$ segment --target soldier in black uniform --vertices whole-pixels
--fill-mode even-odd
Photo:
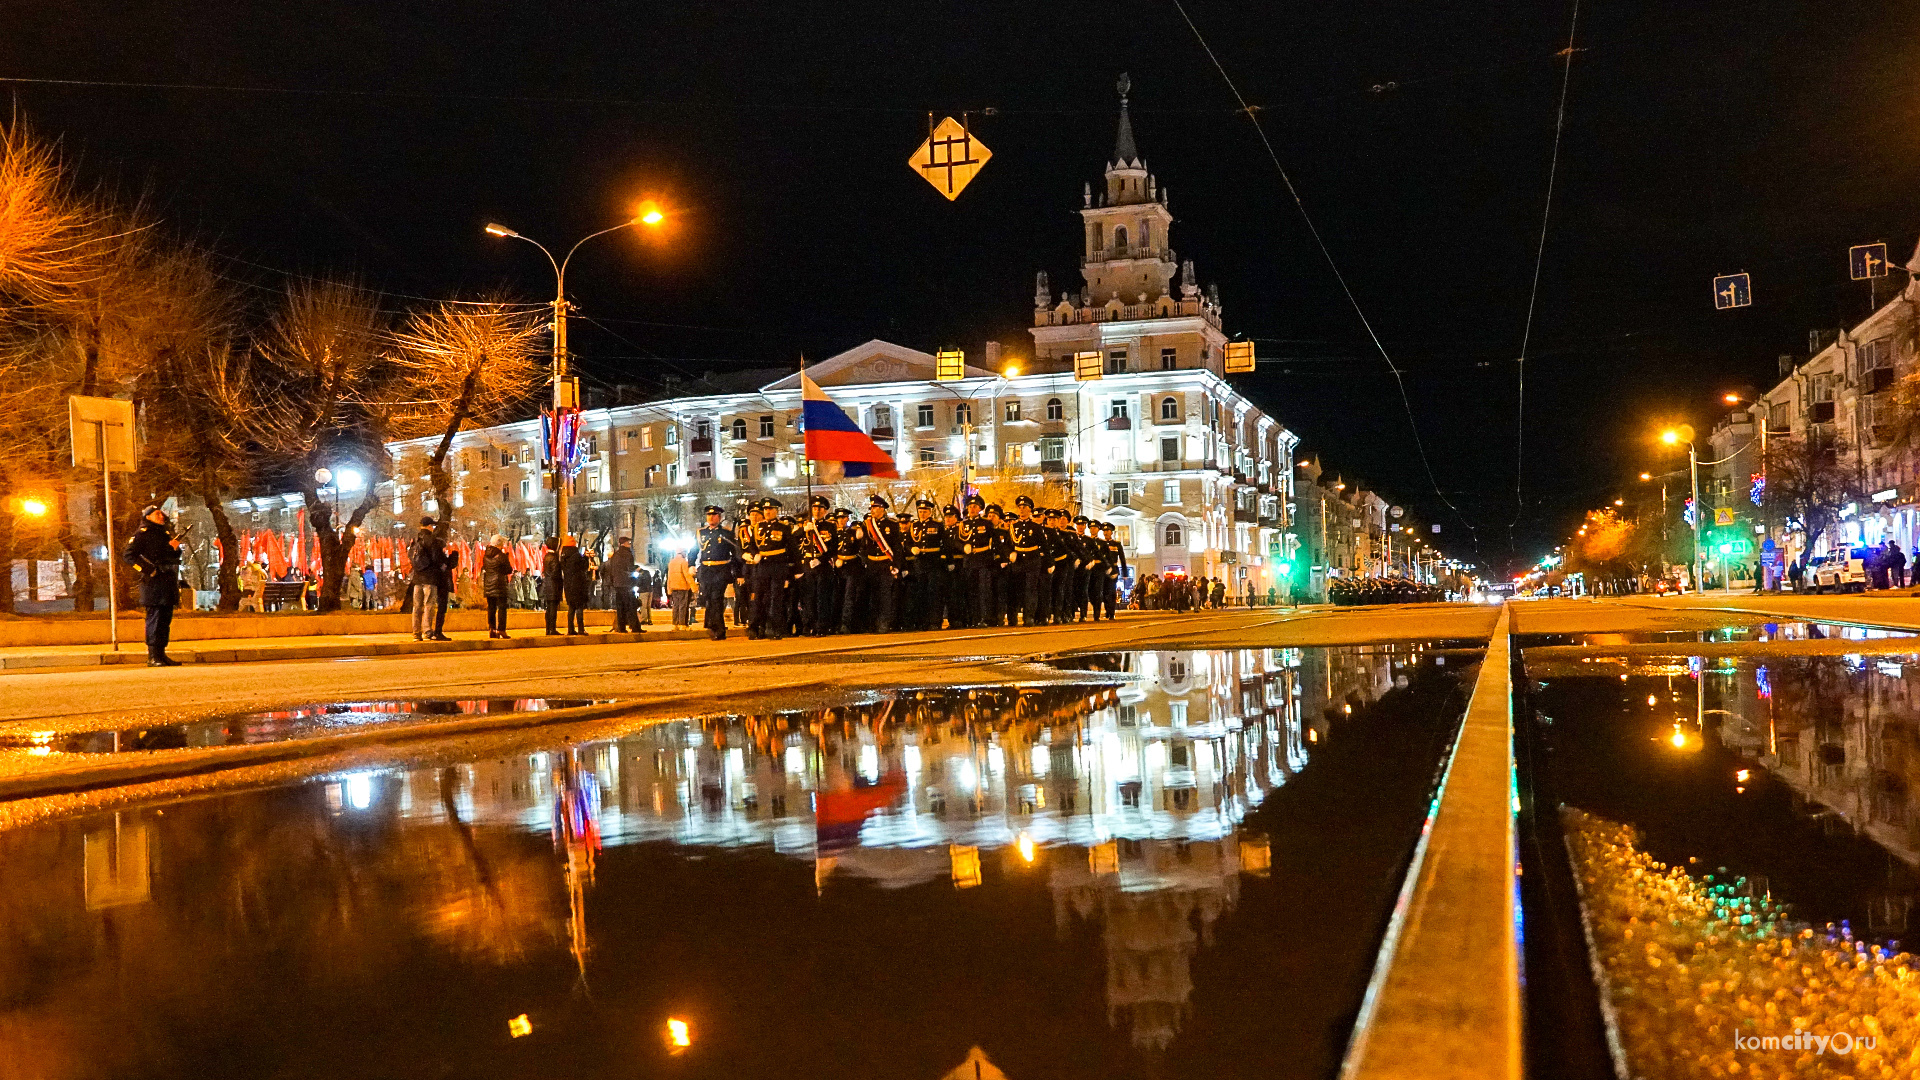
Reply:
[[[922,496],[916,502],[916,519],[908,525],[909,551],[912,556],[911,571],[908,580],[910,598],[902,624],[905,629],[940,629],[940,583],[944,570],[941,557],[945,538],[944,526],[934,517],[935,503]]]
[[[749,575],[752,591],[751,622],[748,632],[749,638],[783,639],[790,625],[789,590],[793,572],[794,547],[791,523],[778,515],[782,505],[775,499],[766,498],[757,503],[758,519],[753,526],[753,568]]]
[[[1089,620],[1097,620],[1100,614],[1106,581],[1107,566],[1105,558],[1105,546],[1099,535],[1100,523],[1083,517],[1080,533],[1080,541],[1086,565],[1083,574],[1084,602]]]
[[[987,507],[987,514],[990,551],[990,589],[987,600],[987,626],[1017,625],[1017,612],[1020,601],[1014,590],[1014,574],[1011,567],[1013,548],[1012,538],[1004,509],[996,503]]]
[[[742,566],[738,542],[733,533],[722,524],[723,509],[715,504],[705,508],[705,524],[699,535],[696,576],[701,602],[705,610],[704,624],[712,640],[723,640],[726,636],[725,590],[738,577]]]
[[[1048,621],[1058,625],[1071,621],[1072,586],[1078,571],[1078,560],[1073,541],[1069,518],[1064,510],[1055,509],[1048,511],[1050,555],[1049,600]]]
[[[736,523],[734,531],[740,552],[740,564],[736,572],[733,618],[734,625],[746,628],[750,639],[755,636],[752,629],[753,592],[759,578],[753,568],[758,562],[756,551],[756,530],[762,512],[758,503],[748,501]]]
[[[1104,522],[1100,527],[1102,534],[1100,541],[1103,568],[1102,585],[1099,601],[1109,622],[1116,618],[1117,596],[1125,560],[1124,546],[1116,539],[1116,525]],[[1096,620],[1099,613],[1096,609]]]
[[[1034,517],[1034,505],[1030,497],[1023,495],[1015,499],[1016,518],[1009,527],[1012,544],[1009,567],[1017,586],[1010,594],[1018,596],[1022,625],[1030,627],[1045,623],[1048,573],[1050,566],[1050,553],[1043,524]]]
[[[895,628],[895,594],[902,561],[907,558],[907,537],[900,525],[888,516],[888,502],[878,494],[871,497],[869,515],[853,529],[851,549],[854,559],[850,566],[856,567],[842,615],[842,633],[852,632],[854,620],[866,621],[870,614],[875,632],[887,633]]]
[[[810,637],[827,633],[828,598],[835,590],[833,552],[837,538],[829,500],[822,496],[813,496],[810,501],[810,519],[799,528],[796,538],[799,551],[798,567],[799,577],[796,592],[799,632]]]
[[[963,619],[968,626],[981,627],[995,625],[992,612],[994,601],[994,555],[992,541],[992,527],[985,515],[985,501],[979,494],[973,494],[966,499],[966,515],[956,528],[962,559]]]
[[[833,539],[827,564],[832,570],[819,633],[826,635],[838,632],[842,622],[842,611],[849,579],[852,573],[847,557],[848,546],[856,537],[851,511],[845,508],[838,508],[833,511]]]
[[[942,545],[942,571],[940,579],[941,606],[948,628],[959,629],[968,626],[970,609],[967,604],[965,581],[961,568],[965,553],[959,511],[949,504],[942,509],[943,540]]]

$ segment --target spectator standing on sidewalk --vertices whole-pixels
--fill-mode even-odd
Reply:
[[[637,599],[638,621],[640,625],[652,625],[651,612],[654,606],[658,580],[653,572],[647,566],[637,566],[634,576],[634,587]]]
[[[666,588],[672,612],[673,625],[675,629],[688,629],[691,625],[693,596],[696,589],[696,581],[685,551],[675,551],[669,562],[666,573]]]
[[[1896,541],[1889,541],[1886,547],[1885,559],[1888,575],[1890,588],[1904,588],[1907,582],[1906,573],[1908,558]]]
[[[540,586],[541,603],[545,614],[545,631],[548,636],[558,636],[557,617],[563,595],[562,572],[559,538],[548,537],[543,552]]]
[[[413,637],[417,640],[447,640],[436,629],[435,618],[441,602],[440,597],[443,570],[444,548],[434,531],[437,523],[432,516],[421,518],[419,531],[407,550],[411,567]]]
[[[507,543],[505,536],[496,534],[482,553],[480,565],[482,592],[487,604],[487,619],[490,638],[507,638],[507,618],[513,572],[511,561],[506,551]]]
[[[584,613],[592,599],[592,582],[587,559],[580,550],[576,537],[567,536],[561,550],[559,561],[559,575],[568,612],[568,636],[582,635],[586,634]]]
[[[630,537],[619,537],[614,553],[602,564],[600,576],[608,591],[614,616],[613,633],[641,632],[636,595],[636,565]]]
[[[140,600],[145,612],[145,634],[150,666],[178,666],[179,662],[167,656],[172,617],[179,600],[180,541],[169,525],[167,516],[157,504],[146,508],[143,523],[126,549],[125,558],[140,570]]]

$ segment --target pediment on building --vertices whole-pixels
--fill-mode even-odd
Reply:
[[[936,375],[936,359],[934,355],[874,338],[863,344],[806,367],[806,374],[822,387],[879,383],[933,381]],[[797,373],[762,387],[763,392],[798,390],[801,382]],[[968,364],[964,371],[968,377],[993,377],[993,372]]]

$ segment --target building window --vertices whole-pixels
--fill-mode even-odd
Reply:
[[[654,485],[654,478],[659,466],[649,465],[643,470],[642,477],[642,487],[651,489]]]
[[[519,461],[522,463],[530,463],[533,459],[533,448],[530,446],[523,446],[519,452]]]
[[[1066,440],[1061,437],[1048,437],[1040,440],[1041,456],[1042,462],[1063,462],[1065,458],[1065,452]]]
[[[1160,419],[1164,422],[1176,422],[1180,420],[1180,403],[1176,397],[1169,396],[1162,399],[1160,406]]]
[[[621,448],[623,451],[632,449],[633,441],[635,432],[630,430],[622,433],[621,442]]]
[[[653,448],[653,430],[651,426],[640,429],[640,441],[641,449],[645,450],[649,450]]]
[[[760,416],[758,424],[759,436],[762,439],[769,439],[775,437],[775,417],[770,415]]]
[[[585,455],[590,457],[598,455],[597,442],[597,434],[586,436]]]
[[[1064,408],[1059,398],[1050,398],[1046,406],[1046,419],[1050,421],[1056,421],[1064,419]]]
[[[733,480],[744,480],[748,478],[748,460],[744,457],[736,457],[732,459]]]
[[[677,485],[679,482],[679,465],[676,463],[667,465],[669,485]]]
[[[962,402],[955,405],[954,416],[954,422],[956,426],[970,425],[973,420],[970,403]]]
[[[530,499],[532,494],[532,478],[521,479],[520,486],[520,495],[523,500]]]
[[[696,480],[712,480],[712,465],[710,459],[702,458],[694,463],[692,474],[692,478]]]
[[[694,438],[696,440],[709,440],[712,436],[712,427],[710,422],[702,420],[696,423]]]
[[[1160,441],[1160,460],[1164,463],[1176,463],[1180,461],[1179,437],[1175,436],[1170,437],[1163,437]]]
[[[501,490],[501,499],[503,503],[511,501],[511,486],[503,484]]]
[[[514,463],[514,456],[511,450],[502,450],[499,454],[500,461],[499,462],[500,466],[505,467]]]
[[[1019,422],[1021,419],[1021,403],[1017,400],[1006,401],[1004,413],[1006,422]]]
[[[730,424],[730,435],[733,440],[745,440],[747,436],[747,425],[744,418],[737,418]]]
[[[1106,373],[1111,374],[1121,374],[1127,371],[1127,351],[1123,350],[1110,350],[1107,356]]]
[[[928,428],[934,426],[934,406],[930,403],[922,403],[917,406],[916,423],[919,428]]]
[[[918,449],[918,461],[921,466],[929,466],[935,463],[935,452],[932,448],[926,447],[922,447]]]
[[[1110,401],[1110,418],[1127,419],[1130,415],[1130,400],[1117,398]]]
[[[886,405],[875,405],[872,411],[872,431],[890,430],[892,426],[891,413],[890,407]]]
[[[1160,353],[1161,369],[1169,371],[1177,369],[1177,351],[1173,348],[1161,348]]]
[[[774,478],[776,474],[776,463],[774,458],[762,458],[760,461],[760,477],[763,483]]]
[[[1110,485],[1109,505],[1115,507],[1129,506],[1130,492],[1130,485],[1125,482],[1117,482]]]
[[[1124,252],[1128,246],[1127,241],[1127,234],[1125,226],[1121,225],[1116,225],[1113,230],[1113,244],[1115,251]]]
[[[1178,505],[1181,501],[1181,486],[1178,480],[1163,481],[1163,505]]]
[[[1177,523],[1170,523],[1164,526],[1163,537],[1164,546],[1175,547],[1185,546],[1184,533],[1182,526]]]

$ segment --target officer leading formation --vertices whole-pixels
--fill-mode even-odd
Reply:
[[[707,505],[697,544],[695,573],[710,638],[725,639],[728,588],[748,638],[780,639],[792,635],[1043,625],[1114,618],[1125,553],[1112,525],[1042,507],[1025,495],[1016,498],[1012,515],[975,494],[960,508],[919,498],[908,518],[896,518],[887,499],[875,494],[859,521],[821,495],[810,498],[804,520],[789,518],[779,500],[767,497],[749,505],[744,517],[729,528],[724,507]]]

